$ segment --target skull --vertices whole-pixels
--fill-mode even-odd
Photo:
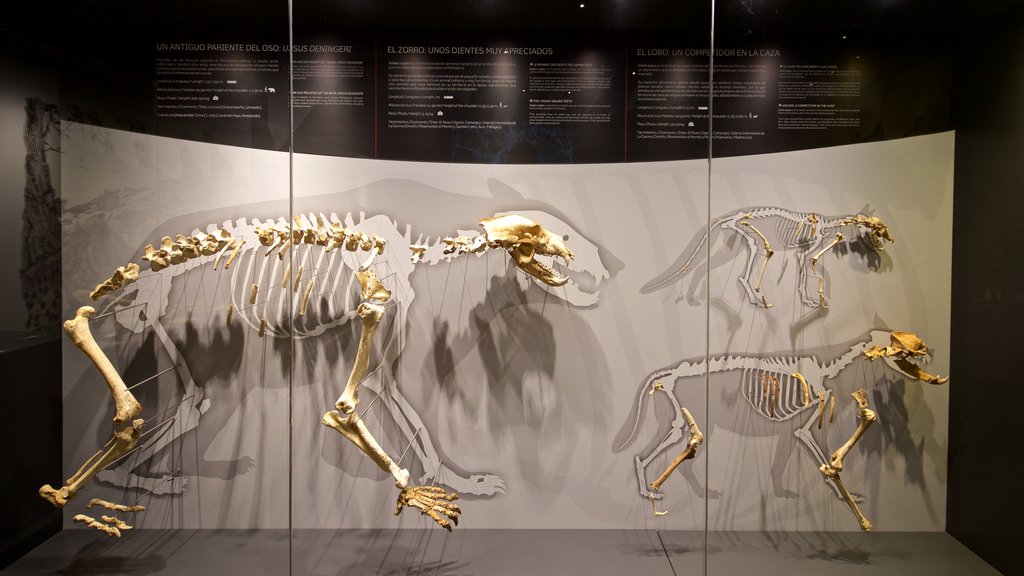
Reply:
[[[565,245],[563,238],[546,230],[539,224],[525,217],[512,214],[480,220],[480,224],[484,229],[484,233],[490,246],[503,248],[509,252],[517,266],[526,273],[550,286],[562,286],[569,280],[568,276],[558,276],[551,269],[537,261],[535,256],[539,255],[555,257],[561,257],[567,266],[574,255]]]
[[[928,346],[915,333],[900,331],[894,331],[889,334],[890,346],[877,344],[864,350],[863,355],[870,360],[881,358],[892,368],[901,372],[910,377],[934,384],[944,384],[949,378],[932,375],[926,372],[919,366],[910,361],[914,358],[922,358],[926,361],[930,358]],[[873,337],[877,335],[873,332]]]
[[[871,247],[877,251],[882,251],[885,247],[885,242],[893,243],[894,239],[887,227],[881,219],[875,216],[866,216],[858,213],[852,220],[852,223],[856,225],[861,234],[868,242]]]

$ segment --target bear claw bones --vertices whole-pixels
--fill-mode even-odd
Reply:
[[[446,492],[443,488],[434,486],[413,486],[404,488],[398,497],[395,512],[396,516],[400,514],[404,506],[409,506],[418,509],[424,515],[428,515],[441,526],[451,532],[453,523],[457,527],[461,510],[459,506],[451,502],[459,498],[455,492]]]

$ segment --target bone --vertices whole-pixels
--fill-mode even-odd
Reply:
[[[284,272],[281,283],[281,289],[287,289],[290,283],[291,263],[289,262]]]
[[[87,526],[101,531],[111,536],[120,538],[121,534],[117,527],[108,525],[98,521],[91,517],[83,514],[78,514],[73,517],[73,521],[86,524]]]
[[[83,485],[96,474],[132,450],[137,443],[141,435],[141,430],[144,420],[136,419],[129,425],[115,431],[114,435],[106,450],[90,458],[60,489],[55,489],[48,484],[39,489],[39,495],[57,508],[63,508],[67,502],[74,498]]]
[[[226,318],[226,325],[230,325],[233,318],[233,311],[234,313],[233,303],[229,303],[227,307]]]
[[[394,477],[396,484],[399,488],[405,488],[408,484],[410,476],[408,471],[399,467],[374,438],[355,410],[345,416],[334,409],[324,414],[321,420],[322,424],[337,431],[354,444],[384,471],[388,472]]]
[[[652,506],[653,514],[655,518],[667,515],[669,511],[661,511],[657,510],[656,503],[656,499],[654,493],[647,493]]]
[[[823,254],[829,251],[833,248],[840,242],[845,238],[841,232],[836,232],[835,236],[831,242],[820,250],[817,253],[810,257],[811,265],[813,270],[817,262]]]
[[[562,258],[567,266],[575,255],[567,248],[562,237],[545,229],[539,224],[525,217],[513,214],[501,216],[481,219],[480,224],[484,229],[484,236],[486,240],[486,248],[503,248],[509,253],[517,267],[530,276],[550,286],[556,287],[564,285],[569,281],[568,276],[559,276],[550,269],[536,260],[535,255],[541,255]]]
[[[249,301],[251,305],[255,305],[257,299],[259,288],[258,284],[253,283],[250,289],[250,296]]]
[[[665,470],[656,480],[650,483],[650,487],[655,491],[658,491],[662,485],[682,462],[695,457],[697,448],[703,443],[703,435],[694,419],[687,409],[684,406],[681,410],[682,415],[690,429],[691,436],[686,447],[683,451]]]
[[[877,418],[876,413],[868,407],[867,396],[865,389],[860,389],[851,394],[858,404],[858,417],[859,423],[857,428],[845,444],[836,450],[831,456],[829,462],[829,466],[837,472],[841,472],[844,467],[844,459],[850,450],[863,435],[866,431]]]
[[[810,402],[811,397],[810,390],[809,386],[804,376],[801,373],[797,372],[791,375],[800,382],[803,395],[803,405],[808,406]]]
[[[232,244],[226,244],[223,248],[217,252],[214,262],[213,269],[217,270],[220,262],[225,254],[233,247]],[[228,265],[225,265],[225,269],[227,269]]]
[[[873,527],[871,523],[863,514],[852,497],[840,478],[839,472],[827,464],[822,464],[819,469],[824,476],[832,481],[850,508],[857,520],[862,530],[866,532],[871,531]]]
[[[307,283],[306,287],[303,293],[299,315],[304,317],[306,314],[307,306],[312,290],[314,286],[314,279],[310,278]]]
[[[293,284],[293,292],[298,292],[301,285],[301,280],[304,269],[302,265],[300,265],[296,273],[295,278]]]
[[[266,332],[267,323],[266,319],[261,319],[258,330],[258,337],[262,338],[265,336]]]
[[[664,389],[664,385],[659,381],[655,381],[648,392],[648,396],[653,396],[655,392]]]
[[[110,502],[99,498],[92,498],[85,507],[90,509],[94,506],[99,506],[112,511],[131,513],[136,513],[144,511],[146,509],[144,506],[138,505],[129,506]]]
[[[240,252],[241,249],[245,243],[243,239],[242,241],[237,242],[231,254],[225,264],[224,268],[225,270],[229,269],[231,265]]]
[[[459,499],[455,492],[446,492],[442,487],[428,486],[411,486],[403,489],[397,499],[395,515],[399,515],[405,506],[416,508],[423,514],[429,516],[442,527],[451,532],[453,523],[457,527],[461,510],[458,505],[450,502]]]
[[[762,264],[758,280],[755,286],[755,291],[761,295],[761,286],[768,261],[773,257],[774,252],[769,242],[763,233],[747,220],[739,221],[739,225],[740,225],[750,228],[762,241],[765,252],[765,258]],[[764,297],[762,294],[762,300]],[[767,308],[769,308],[765,302]]]
[[[90,294],[91,300],[97,300],[103,296],[137,281],[140,269],[137,263],[129,263],[124,266],[118,267],[114,272],[110,278],[99,284],[95,288]]]
[[[777,378],[773,376],[769,376],[770,384],[770,418],[774,419],[775,415],[775,410],[777,402],[778,390],[778,385],[779,383]]]
[[[825,408],[825,404],[826,392],[818,390],[819,408],[819,413],[818,424],[817,426],[820,431],[823,427]]]
[[[411,254],[410,258],[412,263],[415,264],[421,261],[428,247],[429,246],[424,245],[420,245],[416,244],[409,247]]]
[[[127,388],[117,371],[95,341],[89,328],[89,318],[95,314],[95,309],[89,306],[83,306],[77,310],[75,318],[64,322],[64,330],[71,340],[95,365],[107,383],[115,405],[115,424],[123,424],[141,413],[141,405]]]
[[[358,386],[365,375],[369,364],[370,353],[372,348],[372,341],[384,310],[382,305],[364,302],[359,305],[357,312],[361,319],[361,332],[355,361],[346,386],[342,394],[336,402],[335,407],[346,415],[354,413],[355,409],[358,404]]]
[[[933,384],[940,385],[948,382],[948,377],[941,377],[927,373],[918,366],[910,361],[911,358],[919,358],[927,356],[930,348],[914,333],[902,331],[892,331],[890,335],[890,346],[873,346],[863,351],[863,355],[870,360],[875,360],[880,358],[891,359],[898,368],[909,376]]]
[[[835,396],[831,396],[829,404],[830,404],[829,411],[829,424],[834,422],[835,411],[836,405],[836,400]]]
[[[133,526],[129,525],[125,522],[121,520],[116,517],[106,515],[102,515],[101,520],[105,523],[114,527],[119,530],[129,530],[133,528]]]

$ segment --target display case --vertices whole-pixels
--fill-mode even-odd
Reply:
[[[4,488],[16,533],[2,551],[2,574],[235,574],[734,574],[758,571],[827,574],[1011,574],[1017,571],[1000,494],[1011,494],[1004,465],[1000,362],[1014,341],[1013,226],[1001,234],[994,210],[1010,215],[1023,127],[1012,111],[1020,93],[1017,69],[995,65],[996,53],[1021,60],[1022,10],[1008,3],[971,11],[916,2],[833,6],[718,1],[709,3],[529,2],[513,6],[260,0],[244,7],[190,2],[18,7],[4,36],[4,138],[11,202],[5,251],[21,260],[20,291],[8,293],[3,355],[17,403],[5,455]],[[56,18],[58,35],[37,33]]]

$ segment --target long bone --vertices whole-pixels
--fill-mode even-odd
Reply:
[[[48,484],[41,487],[38,492],[40,496],[58,508],[63,508],[69,500],[73,499],[88,480],[105,468],[132,450],[138,442],[144,420],[136,419],[130,425],[116,430],[112,439],[107,445],[106,450],[99,453],[91,458],[59,489],[54,489]]]
[[[409,485],[409,471],[399,467],[375,440],[363,423],[356,409],[359,403],[358,388],[368,369],[373,338],[384,312],[384,304],[390,297],[371,269],[356,275],[361,285],[361,294],[364,300],[358,307],[358,313],[361,320],[361,330],[359,343],[355,360],[343,393],[335,403],[337,410],[331,410],[324,414],[322,422],[325,426],[333,428],[353,443],[368,456],[383,470],[392,474],[398,487],[404,489]],[[371,299],[375,294],[377,298]]]
[[[680,411],[689,428],[691,436],[686,447],[680,455],[674,460],[668,466],[660,476],[654,481],[650,483],[650,487],[655,491],[660,490],[661,485],[665,482],[676,468],[686,460],[693,458],[696,454],[697,449],[703,442],[704,438],[694,419],[688,410],[683,406]]]
[[[845,457],[849,451],[859,440],[870,426],[877,420],[877,413],[869,408],[867,400],[867,392],[863,389],[859,389],[851,394],[858,404],[858,427],[847,441],[830,456],[829,463],[830,467],[839,472],[843,471]]]
[[[863,514],[860,510],[855,499],[848,490],[843,483],[838,472],[833,468],[826,464],[822,464],[819,469],[825,477],[839,492],[843,500],[847,503],[857,520],[862,530],[866,532],[871,531],[873,527],[871,523]]]
[[[836,232],[835,236],[829,243],[816,253],[809,258],[813,269],[822,255],[829,251],[845,238],[841,232]]]
[[[89,328],[89,318],[95,314],[95,309],[89,306],[83,306],[78,309],[74,318],[64,323],[64,331],[75,345],[91,360],[106,381],[115,405],[114,423],[119,426],[105,448],[86,461],[70,479],[58,490],[47,484],[39,489],[39,495],[56,507],[61,508],[72,499],[86,482],[99,472],[132,450],[139,440],[144,419],[135,419],[128,425],[119,427],[141,413],[141,405],[127,387],[118,373],[96,342]]]
[[[868,407],[867,396],[865,389],[859,389],[852,394],[858,405],[858,426],[846,443],[836,450],[831,456],[828,463],[823,463],[819,468],[820,472],[837,488],[853,513],[863,531],[868,531],[872,530],[872,525],[859,509],[856,502],[843,483],[840,477],[840,473],[844,466],[843,460],[850,450],[863,435],[866,430],[877,418],[876,413]]]
[[[89,328],[88,319],[96,313],[95,309],[89,306],[83,306],[78,309],[74,318],[63,323],[64,331],[75,345],[93,362],[107,383],[115,404],[115,416],[113,420],[115,424],[123,424],[138,415],[141,411],[141,405],[127,388],[122,379],[94,339]]]
[[[768,263],[774,255],[774,251],[765,235],[752,224],[747,218],[739,222],[739,225],[747,227],[757,235],[761,239],[765,252],[765,257],[761,267],[757,282],[754,288],[755,292],[760,295],[762,303],[767,310],[772,306],[767,303],[765,295],[762,291],[761,286],[766,269]]]

